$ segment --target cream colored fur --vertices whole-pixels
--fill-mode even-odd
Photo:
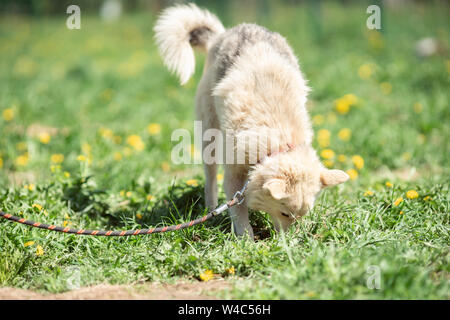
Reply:
[[[193,50],[189,42],[189,33],[190,31],[203,26],[210,28],[213,33],[219,34],[225,31],[224,27],[218,19],[206,10],[202,10],[193,4],[188,5],[178,5],[165,10],[159,18],[154,30],[159,50],[165,64],[171,72],[176,72],[180,79],[181,84],[185,84],[193,74],[195,69],[195,58]],[[204,49],[208,50],[210,42],[203,44]]]
[[[203,129],[218,128],[225,134],[231,132],[236,139],[242,141],[251,137],[257,137],[257,155],[248,151],[248,143],[224,152],[244,153],[246,160],[244,164],[229,163],[225,164],[224,188],[228,199],[250,178],[245,203],[230,210],[235,234],[253,236],[253,231],[249,223],[248,208],[269,212],[277,230],[286,228],[296,219],[307,213],[321,189],[345,182],[349,176],[341,170],[328,170],[323,166],[311,145],[313,132],[305,105],[309,89],[299,69],[297,59],[283,37],[256,25],[242,24],[226,31],[216,17],[206,11],[198,9],[195,5],[171,7],[163,12],[155,27],[157,42],[166,65],[180,76],[181,82],[185,83],[194,72],[194,56],[188,40],[203,30],[209,31],[200,41],[208,54],[203,76],[198,87],[196,98],[196,109],[197,119],[202,121]],[[205,193],[206,205],[211,208],[217,206],[217,164],[205,165]],[[273,150],[284,149],[288,145],[294,145],[295,149],[267,156]],[[256,157],[258,163],[250,163]]]

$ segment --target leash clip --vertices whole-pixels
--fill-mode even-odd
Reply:
[[[233,199],[237,199],[238,200],[237,205],[241,205],[244,201],[245,197],[244,194],[246,189],[248,185],[250,180],[247,180],[242,189],[238,191],[234,194]]]
[[[235,204],[239,205],[243,203],[245,198],[243,193],[241,191],[237,191],[234,195],[233,198],[238,200],[239,201]]]

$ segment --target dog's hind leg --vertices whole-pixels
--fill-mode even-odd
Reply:
[[[216,208],[218,204],[218,199],[217,176],[217,165],[215,164],[209,165],[205,164],[204,166],[205,178],[205,205],[210,209]]]
[[[196,118],[201,121],[203,135],[209,129],[216,129],[219,133],[219,124],[214,106],[213,98],[210,94],[211,90],[210,89],[211,82],[209,80],[210,75],[206,71],[199,85],[196,97]],[[202,136],[202,153],[205,177],[205,205],[211,209],[217,207],[218,203],[217,172],[217,161],[209,161],[212,159],[205,159],[205,148],[212,143],[217,143],[214,152],[218,152],[218,148],[223,146],[218,145],[218,141],[210,142],[212,141],[204,141]]]

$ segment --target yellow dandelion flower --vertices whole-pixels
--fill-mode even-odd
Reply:
[[[233,275],[235,274],[235,270],[234,266],[230,266],[232,267],[228,268],[225,270],[227,274]]]
[[[345,172],[349,175],[349,176],[351,180],[353,180],[357,179],[358,175],[358,172],[354,169],[350,169]]]
[[[421,113],[423,109],[423,105],[419,102],[418,102],[414,104],[413,108],[416,113],[419,114]]]
[[[198,181],[195,179],[189,179],[191,180],[187,180],[186,183],[189,187],[190,186],[197,187],[198,185]]]
[[[115,152],[113,158],[114,156],[114,160],[117,161],[121,161],[123,157],[121,153],[119,152]]]
[[[426,198],[425,196],[423,200],[426,201],[430,201],[433,199],[429,196],[426,196]]]
[[[138,213],[136,215],[137,219],[142,219],[142,214]]]
[[[322,129],[318,131],[318,139],[330,139],[331,134],[329,130],[325,129]]]
[[[406,197],[409,199],[414,199],[418,198],[419,195],[417,191],[413,190],[409,190],[408,192],[407,190]]]
[[[404,161],[409,161],[411,158],[411,154],[408,152],[406,152],[402,154],[401,157]]]
[[[216,179],[217,177],[217,181],[220,181],[218,182],[223,181],[224,175],[219,173],[218,175],[217,173]]]
[[[108,139],[113,139],[114,135],[112,131],[113,130],[111,130],[107,128],[103,128],[103,127],[99,129],[99,133],[103,138]]]
[[[8,109],[3,110],[2,115],[3,119],[7,122],[9,122],[13,120],[15,115],[14,112],[15,111],[11,108],[6,108]]]
[[[33,203],[32,208],[36,208],[39,212],[40,211],[44,208],[40,205],[38,204],[34,204]]]
[[[64,173],[64,177],[66,178],[70,178],[70,176],[71,176],[69,172],[65,171]]]
[[[393,187],[393,184],[391,182],[387,181],[385,184],[386,187],[391,188]]]
[[[323,164],[328,168],[332,168],[334,165],[334,161],[329,159],[325,159],[327,160],[323,160]]]
[[[66,220],[64,221],[63,222],[63,227],[67,227],[69,223],[70,222]]]
[[[191,144],[190,147],[189,151],[191,155],[195,155],[196,150],[195,148],[195,144]]]
[[[55,154],[51,155],[51,162],[54,163],[62,163],[64,160],[64,155],[62,154]]]
[[[15,160],[16,167],[17,166],[26,166],[28,164],[29,158],[28,154],[23,154],[25,155],[18,156]]]
[[[155,197],[154,196],[149,194],[149,195],[146,196],[146,199],[149,201],[153,200]]]
[[[152,123],[148,125],[147,129],[150,135],[156,135],[160,133],[161,131],[161,125],[157,123]]]
[[[35,189],[35,185],[34,184],[30,184],[29,186],[28,184],[28,189],[29,191],[33,191]]]
[[[77,160],[78,161],[83,162],[87,161],[87,157],[84,155],[80,155],[76,158]]]
[[[140,151],[144,150],[145,145],[139,135],[130,135],[127,139],[127,144],[128,144],[135,149],[135,150]]]
[[[400,211],[399,214],[402,215],[404,214],[404,211]]]
[[[59,165],[51,165],[50,168],[52,173],[59,172],[61,170],[61,166]]]
[[[36,256],[40,256],[44,255],[45,252],[43,248],[41,247],[43,246],[37,245],[36,250]]]
[[[127,191],[129,192],[126,192],[126,197],[130,198],[132,196],[132,192],[131,191]]]
[[[370,64],[364,64],[359,67],[358,72],[359,77],[364,80],[369,79],[373,73],[373,70]]]
[[[16,146],[17,150],[22,151],[28,150],[27,149],[27,143],[25,142],[20,142],[16,144]]]
[[[388,82],[383,82],[380,84],[380,88],[383,94],[387,95],[391,93],[392,89],[392,85]]]
[[[335,108],[337,112],[341,114],[345,114],[349,112],[350,108],[350,104],[346,99],[342,99],[341,97],[341,99],[337,99],[335,102]]]
[[[342,128],[338,133],[338,138],[343,141],[349,141],[351,136],[351,130],[348,128]]]
[[[393,204],[395,206],[399,206],[403,201],[404,200],[403,197],[400,197],[396,199]]]
[[[161,169],[164,171],[162,172],[166,172],[170,171],[170,164],[167,162],[162,162],[161,165]]]
[[[347,94],[342,97],[342,99],[345,99],[350,105],[350,106],[354,105],[358,103],[358,98],[355,94],[349,93],[351,94]]]
[[[83,143],[81,148],[83,153],[87,155],[89,155],[91,152],[92,148],[89,143],[85,143],[87,142]]]
[[[205,282],[211,280],[213,277],[214,276],[212,270],[208,270],[204,271],[201,275],[200,273],[200,280],[204,281]]]
[[[26,247],[34,245],[35,241],[29,241],[25,243],[24,242],[24,247]]]
[[[40,133],[38,137],[40,142],[43,144],[47,144],[51,141],[51,137],[49,133],[47,132],[42,132],[44,133]]]
[[[324,123],[324,116],[322,115],[315,115],[313,118],[313,123],[316,125],[320,125]]]
[[[345,155],[340,154],[337,158],[339,162],[343,163],[347,161],[347,157]]]
[[[368,197],[366,196],[372,196],[374,193],[372,191],[368,190],[364,193],[364,196]]]
[[[335,157],[335,154],[333,150],[329,149],[326,149],[322,150],[320,154],[322,158],[327,159],[331,159]]]
[[[329,130],[326,129],[322,129],[318,131],[317,138],[320,147],[324,148],[329,146],[330,142],[330,138],[331,134]]]
[[[364,159],[359,155],[355,155],[353,156],[352,157],[352,161],[355,166],[358,170],[361,170],[364,166]]]

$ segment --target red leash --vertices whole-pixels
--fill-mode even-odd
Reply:
[[[237,191],[231,200],[213,210],[203,217],[181,224],[147,229],[125,230],[121,231],[119,230],[113,231],[81,229],[70,229],[72,228],[45,224],[22,218],[0,211],[0,217],[4,218],[11,221],[27,225],[31,227],[39,228],[47,230],[81,235],[100,236],[125,236],[144,235],[156,233],[161,233],[183,229],[202,223],[209,219],[218,215],[230,208],[243,202],[244,198],[244,193],[248,184],[248,180],[240,191]]]

